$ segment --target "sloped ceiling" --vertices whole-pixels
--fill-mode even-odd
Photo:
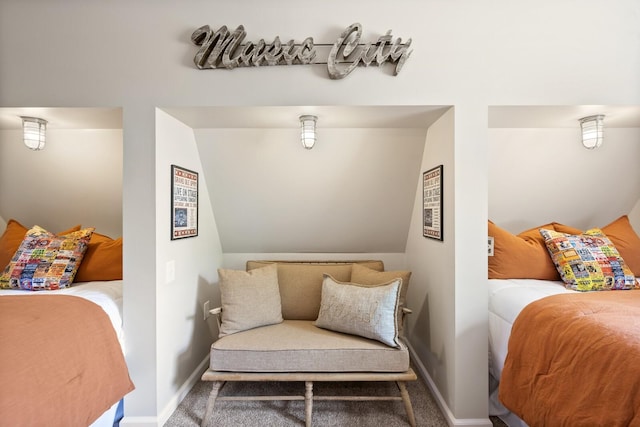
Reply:
[[[439,106],[419,107],[369,107],[221,107],[165,110],[194,129],[203,169],[224,251],[228,253],[389,253],[404,252],[420,172],[420,166],[428,127],[449,108]],[[318,115],[318,140],[314,149],[306,150],[300,144],[298,117],[301,113]]]

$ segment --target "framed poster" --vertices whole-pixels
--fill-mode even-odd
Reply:
[[[171,165],[171,240],[198,236],[198,173],[175,165]]]
[[[423,236],[443,241],[442,215],[443,211],[443,165],[440,165],[423,173]]]

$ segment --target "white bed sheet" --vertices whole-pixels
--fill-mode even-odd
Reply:
[[[529,279],[489,279],[489,338],[490,360],[490,372],[496,379],[500,379],[507,352],[508,342],[513,323],[518,315],[526,305],[547,296],[564,293],[575,293],[576,291],[565,289],[563,281],[552,281]]]
[[[12,289],[0,289],[0,297],[8,295],[19,295],[27,297],[37,297],[37,295],[70,295],[84,298],[97,304],[106,312],[116,332],[119,341],[124,353],[124,334],[122,316],[122,306],[123,284],[123,280],[114,280],[112,281],[76,282],[69,288],[52,291],[31,291]],[[90,427],[113,427],[118,401],[115,404],[93,423]]]

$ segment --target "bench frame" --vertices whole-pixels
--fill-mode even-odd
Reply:
[[[359,372],[329,373],[304,372],[290,373],[247,373],[215,371],[208,369],[202,376],[202,381],[213,381],[213,387],[208,400],[204,416],[201,423],[201,427],[205,427],[213,412],[216,401],[282,401],[305,400],[305,427],[312,427],[312,418],[313,402],[327,400],[356,401],[402,401],[408,418],[409,425],[415,427],[416,423],[412,405],[406,386],[406,381],[412,381],[417,379],[415,372],[411,368],[407,371],[400,373],[381,373]],[[342,382],[344,381],[395,381],[399,390],[400,396],[313,396],[313,382]],[[225,383],[231,381],[278,381],[305,382],[305,390],[304,395],[270,396],[217,396]]]
[[[205,413],[201,421],[201,427],[205,427],[213,412],[216,401],[282,401],[305,400],[305,427],[312,427],[312,419],[313,401],[333,400],[352,401],[402,401],[407,415],[409,426],[415,427],[416,423],[413,408],[406,386],[406,381],[415,381],[417,377],[413,369],[409,368],[406,372],[296,372],[272,373],[250,372],[228,372],[209,369],[200,377],[204,381],[213,381],[213,386],[208,399]],[[400,396],[313,396],[313,382],[344,382],[346,381],[360,381],[364,382],[387,381],[394,381],[399,389]],[[303,395],[274,396],[217,396],[226,382],[233,381],[251,381],[255,382],[268,381],[305,382],[305,391]],[[218,326],[220,329],[222,308],[218,307],[210,310],[210,314],[215,315]],[[409,309],[403,306],[403,323],[405,317],[413,312]]]

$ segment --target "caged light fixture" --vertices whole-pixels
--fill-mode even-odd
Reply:
[[[594,115],[592,116],[585,117],[579,120],[581,126],[582,136],[582,143],[585,148],[590,149],[594,149],[600,147],[602,144],[604,136],[604,123],[603,125],[604,115]]]
[[[313,115],[303,115],[299,117],[301,128],[301,143],[305,149],[312,149],[316,141],[316,125],[317,117]]]
[[[23,142],[30,150],[41,150],[44,148],[46,141],[46,129],[47,121],[43,119],[34,117],[21,116],[23,127]]]

